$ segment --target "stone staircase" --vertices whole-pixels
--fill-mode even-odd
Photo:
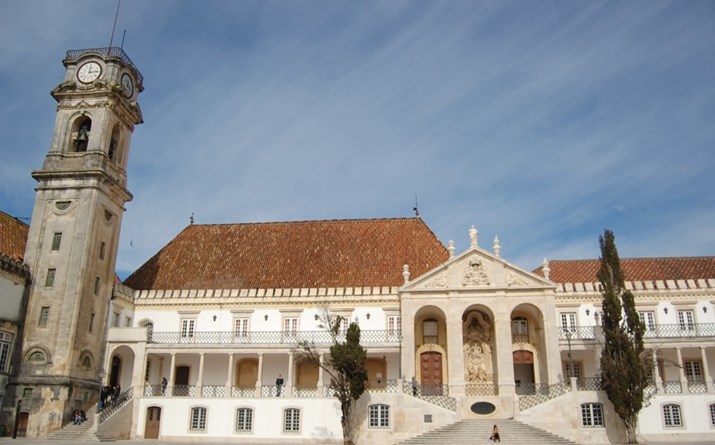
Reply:
[[[501,443],[512,445],[576,445],[576,443],[534,427],[512,420],[496,420],[468,419],[436,429],[432,431],[401,442],[401,445],[413,445],[448,444],[452,445],[467,444],[471,445],[486,444],[493,444],[489,439],[494,424],[498,425],[500,433]]]
[[[62,428],[47,435],[44,439],[61,441],[84,442],[99,442],[112,441],[112,439],[106,438],[97,433],[95,425],[97,415],[95,406],[86,412],[87,420],[80,425],[76,425],[70,422],[62,427]]]

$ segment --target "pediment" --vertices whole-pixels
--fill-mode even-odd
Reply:
[[[451,290],[508,289],[523,289],[553,287],[553,283],[539,276],[511,264],[503,259],[477,247],[471,248],[462,254],[451,259],[436,268],[409,282],[402,289],[406,291]]]

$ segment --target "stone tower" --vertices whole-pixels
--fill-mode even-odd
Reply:
[[[122,49],[114,47],[68,51],[63,61],[66,71],[63,82],[51,92],[58,105],[51,145],[41,169],[31,172],[37,181],[36,196],[24,261],[31,268],[32,280],[25,323],[21,362],[14,384],[15,402],[20,404],[18,420],[29,436],[43,436],[68,422],[73,409],[88,409],[97,401],[100,382],[105,372],[102,368],[108,308],[115,279],[115,263],[124,204],[133,198],[126,185],[126,168],[130,141],[135,125],[142,123],[142,114],[137,101],[138,94],[143,90],[141,74]]]

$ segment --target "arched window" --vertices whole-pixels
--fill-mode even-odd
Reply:
[[[90,355],[86,355],[82,358],[81,362],[81,366],[87,369],[88,369],[92,368],[92,364],[91,359],[89,356]]]
[[[147,332],[147,341],[151,342],[153,333],[153,323],[150,321],[145,320],[141,322],[140,326],[146,328]]]
[[[235,429],[236,432],[246,433],[252,431],[253,415],[253,408],[241,407],[236,410]]]
[[[682,420],[681,409],[680,405],[674,404],[667,404],[663,406],[663,416],[664,424],[666,428],[678,428],[683,426]]]
[[[603,406],[599,403],[585,403],[581,404],[581,408],[582,426],[587,427],[604,427]]]
[[[42,351],[36,350],[29,355],[28,360],[28,361],[33,363],[36,364],[46,363],[46,357],[44,353]]]
[[[191,409],[191,416],[189,430],[192,431],[206,431],[207,409],[203,407],[195,407]]]
[[[368,406],[368,427],[372,429],[381,429],[390,427],[390,409],[389,405],[381,404],[376,404]]]
[[[115,124],[113,128],[109,143],[108,152],[108,156],[110,160],[114,160],[116,161],[120,159],[119,147],[120,141],[120,135],[119,124]]]
[[[71,150],[78,152],[83,152],[87,151],[88,144],[92,125],[92,120],[88,117],[84,116],[77,119],[73,124],[72,133]]]

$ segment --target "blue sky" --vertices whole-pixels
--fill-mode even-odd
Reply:
[[[544,259],[597,258],[599,236],[605,227],[614,230],[621,257],[714,255],[715,251],[715,3],[711,1],[352,1],[122,1],[115,40],[118,45],[126,28],[124,48],[145,77],[145,90],[140,97],[145,123],[134,132],[128,168],[128,187],[134,195],[124,216],[117,267],[121,277],[138,267],[184,228],[194,212],[196,224],[411,216],[416,195],[422,217],[444,243],[454,238],[459,252],[469,246],[468,226],[478,227],[481,246],[490,247],[496,234],[501,240],[503,258],[530,270]],[[108,46],[116,1],[0,0],[0,209],[14,216],[30,217],[36,185],[29,172],[40,167],[50,144],[56,106],[48,91],[62,81],[65,50]]]

